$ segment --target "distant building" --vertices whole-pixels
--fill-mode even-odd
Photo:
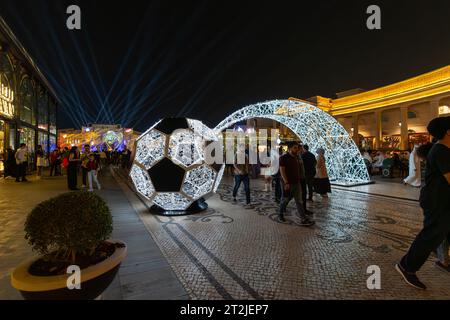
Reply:
[[[135,131],[131,128],[122,128],[121,125],[99,124],[90,124],[80,129],[62,129],[58,131],[58,145],[62,148],[66,147],[70,148],[77,145],[80,149],[84,145],[88,144],[94,149],[98,150],[111,151],[115,150],[122,151],[127,148],[133,150],[136,139],[139,137],[140,133]]]
[[[41,145],[46,153],[56,146],[57,134],[56,116],[59,100],[54,90],[28,53],[15,36],[4,20],[0,16],[0,171],[3,171],[3,162],[6,149],[10,147],[15,150],[22,143],[26,143],[31,153],[29,159],[30,170],[35,167],[34,153],[38,145]]]
[[[450,65],[434,71],[376,89],[365,91],[361,89],[354,89],[338,93],[335,99],[318,96],[308,99],[308,100],[333,116],[343,125],[361,149],[408,150],[416,143],[423,143],[431,140],[426,129],[428,123],[437,116],[450,116]]]

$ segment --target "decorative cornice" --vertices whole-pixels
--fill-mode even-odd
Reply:
[[[429,97],[448,92],[450,92],[450,65],[434,71],[386,86],[372,90],[341,98],[331,100],[331,115],[337,115],[351,113],[361,111],[365,111],[382,107],[407,103],[416,100]]]

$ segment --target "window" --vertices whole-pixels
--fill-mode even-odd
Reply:
[[[57,139],[56,136],[50,135],[50,149],[49,151],[51,152],[56,149],[57,145],[56,147],[56,143]]]
[[[50,124],[50,133],[57,135],[56,134],[56,106],[55,102],[51,101],[50,104],[50,122],[49,120]]]
[[[408,119],[412,119],[417,118],[417,116],[416,112],[410,111],[408,111]]]
[[[39,90],[38,105],[38,128],[44,130],[48,130],[48,125],[49,121],[48,112],[49,111],[48,104],[48,97],[46,92],[42,89]]]
[[[41,145],[43,150],[45,154],[48,154],[49,150],[48,139],[48,134],[42,132],[38,132],[38,145]]]
[[[25,78],[21,83],[19,91],[21,96],[20,111],[20,120],[21,120],[29,124],[36,125],[36,118],[34,108],[35,103],[34,102],[34,96],[32,84],[30,78]]]
[[[14,93],[12,90],[12,86],[13,68],[7,55],[3,53],[2,55],[0,52],[0,114],[4,115],[8,117],[14,117]]]

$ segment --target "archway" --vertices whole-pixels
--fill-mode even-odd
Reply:
[[[326,152],[328,173],[331,181],[337,184],[351,185],[356,184],[370,183],[370,177],[363,159],[356,145],[344,128],[330,115],[319,108],[304,102],[292,100],[273,100],[247,106],[235,112],[218,124],[215,129],[216,133],[220,133],[234,124],[247,119],[254,118],[265,118],[274,120],[281,123],[293,131],[302,141],[310,146],[310,150],[314,152],[319,147],[323,148]]]

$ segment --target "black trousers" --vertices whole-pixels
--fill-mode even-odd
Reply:
[[[424,223],[424,227],[416,237],[406,255],[401,260],[401,265],[407,272],[414,273],[420,269],[426,261],[433,250],[435,250],[448,236],[450,232],[450,211],[441,208],[440,210],[430,211],[432,210],[424,210],[424,214],[425,218]]]
[[[233,191],[233,197],[235,198],[242,182],[244,185],[245,192],[246,196],[246,203],[249,204],[250,204],[251,201],[250,196],[250,181],[248,173],[247,175],[235,175],[235,185]]]
[[[307,212],[306,205],[307,194],[306,193],[307,180],[305,179],[301,179],[300,181],[302,192],[302,199],[304,212]]]
[[[26,180],[26,171],[28,164],[27,162],[23,162],[25,163],[18,164],[17,167],[17,172],[16,179],[18,182],[21,178],[22,181]]]
[[[87,179],[88,169],[84,167],[81,167],[82,173],[82,182],[83,186],[87,186]]]
[[[275,200],[276,202],[280,202],[282,197],[282,193],[281,176],[279,175],[275,175],[273,178],[273,179],[275,183]]]
[[[58,174],[57,167],[58,166],[56,162],[54,164],[53,162],[50,166],[50,176],[54,176],[53,175],[54,172],[55,176]]]
[[[313,197],[314,180],[314,176],[312,177],[306,177],[306,182],[308,194],[308,199],[312,199]],[[305,198],[306,196],[306,189],[303,189],[305,194]]]
[[[77,187],[77,167],[78,166],[69,164],[67,171],[68,186],[69,190],[75,190]]]

